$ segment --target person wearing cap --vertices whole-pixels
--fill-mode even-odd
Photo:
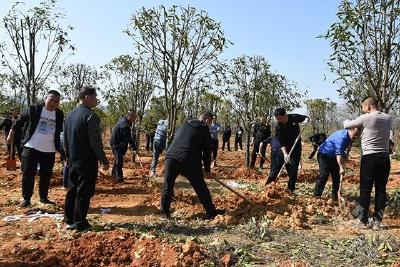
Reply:
[[[271,129],[270,125],[266,123],[266,121],[265,117],[261,117],[258,122],[255,122],[253,126],[253,134],[251,142],[251,145],[253,145],[253,149],[251,159],[250,168],[254,168],[257,157],[257,155],[261,154],[259,170],[262,171],[264,162],[265,162],[266,150],[267,143],[263,142],[263,140],[265,140],[271,136]]]
[[[193,187],[198,197],[206,212],[208,218],[213,218],[219,214],[223,214],[225,210],[216,209],[212,201],[211,195],[203,176],[203,171],[202,164],[204,167],[204,173],[207,178],[211,178],[211,172],[210,168],[211,162],[211,141],[210,128],[213,117],[211,113],[207,112],[200,115],[198,120],[189,120],[182,125],[177,133],[168,150],[165,157],[165,163],[164,184],[161,196],[161,212],[165,217],[169,218],[171,213],[170,209],[173,193],[175,181],[179,174],[187,178],[190,183]]]
[[[299,124],[305,121],[309,121],[309,117],[304,115],[296,114],[286,114],[286,110],[283,108],[278,108],[274,111],[274,115],[278,123],[277,122],[275,133],[280,143],[281,149],[283,153],[284,157],[284,162],[287,168],[289,177],[288,184],[288,190],[294,192],[297,179],[298,169],[301,156],[302,147],[301,146],[301,136],[298,140],[296,144],[295,142],[300,133],[300,128]],[[289,154],[292,149],[291,156]]]
[[[338,198],[338,192],[340,184],[340,176],[343,176],[345,174],[345,170],[344,166],[346,155],[346,150],[351,146],[353,141],[361,135],[362,129],[360,128],[353,128],[348,130],[346,129],[337,131],[333,133],[320,145],[319,149],[319,153],[317,155],[319,166],[319,171],[320,175],[316,182],[314,192],[314,196],[321,197],[329,176],[331,173],[332,181],[332,199],[337,202]]]

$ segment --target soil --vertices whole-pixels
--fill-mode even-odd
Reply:
[[[371,265],[376,264],[393,265],[400,264],[399,250],[400,232],[400,197],[399,180],[400,162],[393,160],[390,178],[388,183],[389,201],[384,220],[385,227],[379,231],[354,227],[348,223],[356,206],[359,178],[359,158],[355,150],[347,163],[347,174],[343,182],[344,203],[339,204],[330,199],[331,181],[327,185],[323,198],[313,198],[312,191],[318,172],[318,165],[315,159],[306,159],[311,148],[310,144],[303,144],[303,160],[297,184],[297,193],[293,194],[286,190],[287,176],[284,172],[278,182],[264,187],[269,165],[267,161],[262,171],[245,167],[245,151],[219,151],[218,164],[213,170],[214,175],[226,184],[233,186],[247,201],[227,190],[212,179],[206,180],[217,208],[226,208],[227,212],[209,221],[192,188],[184,177],[177,178],[172,206],[172,219],[166,219],[159,215],[160,194],[163,183],[163,157],[157,171],[159,176],[155,178],[148,178],[151,153],[142,149],[136,162],[130,162],[130,154],[126,155],[124,170],[125,183],[115,183],[109,172],[100,170],[95,195],[91,201],[88,218],[92,226],[92,231],[80,234],[65,229],[63,222],[52,215],[62,213],[66,190],[62,187],[61,164],[57,162],[54,169],[49,197],[56,205],[39,204],[36,184],[31,208],[20,208],[21,194],[21,174],[19,170],[12,172],[5,169],[5,146],[0,146],[0,155],[3,160],[0,171],[0,266],[211,266],[241,266],[246,264],[284,266],[319,266],[330,263],[342,266]],[[34,219],[24,216],[14,221],[7,221],[11,215],[25,215],[38,212],[46,213],[50,216]],[[358,247],[363,243],[366,250],[356,249],[349,251],[350,247]],[[111,151],[107,149],[108,158],[112,161]]]

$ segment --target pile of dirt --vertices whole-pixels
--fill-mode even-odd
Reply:
[[[10,250],[3,253],[8,260],[0,261],[1,266],[23,266],[29,263],[38,266],[55,266],[59,265],[68,266],[122,266],[126,265],[135,266],[198,266],[206,263],[206,250],[193,241],[189,241],[185,244],[171,244],[158,238],[141,237],[140,235],[128,232],[118,230],[114,231],[93,233],[88,233],[72,241],[60,240],[54,240],[46,243],[41,246],[37,246],[33,249],[23,245],[16,245]],[[63,248],[57,248],[51,243],[63,244]]]

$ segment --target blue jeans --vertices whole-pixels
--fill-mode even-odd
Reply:
[[[157,140],[154,141],[153,152],[153,156],[150,169],[153,173],[154,171],[155,173],[158,162],[160,154],[162,153],[165,147],[165,143],[161,142]]]

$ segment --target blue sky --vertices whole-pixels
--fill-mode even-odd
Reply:
[[[58,5],[66,12],[66,18],[63,23],[75,26],[71,38],[78,50],[73,57],[69,58],[67,62],[82,63],[97,66],[107,63],[114,57],[133,51],[132,40],[128,37],[122,31],[129,22],[131,15],[142,7],[151,7],[161,5],[190,5],[208,12],[213,19],[221,23],[227,38],[234,43],[224,53],[223,58],[232,58],[242,55],[261,55],[267,58],[273,69],[286,76],[291,80],[297,82],[300,89],[308,89],[308,98],[330,98],[335,101],[340,101],[336,90],[338,86],[332,83],[334,76],[329,73],[326,62],[331,52],[328,41],[316,37],[325,32],[336,19],[336,13],[340,0],[325,1],[321,0],[273,0],[257,1],[253,0],[241,1],[216,0],[192,1],[94,0],[59,0]],[[13,1],[3,0],[0,3],[0,16],[4,15],[10,7]],[[31,4],[40,1],[32,0],[27,2]],[[324,74],[327,78],[324,82]]]

